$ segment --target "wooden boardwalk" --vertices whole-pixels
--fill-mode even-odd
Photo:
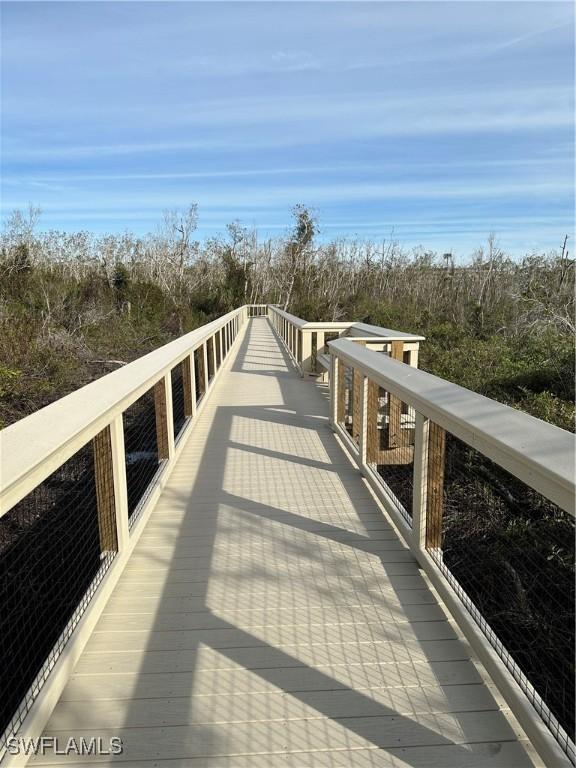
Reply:
[[[223,370],[117,586],[45,730],[65,743],[70,737],[121,737],[125,752],[116,757],[43,756],[31,760],[32,765],[122,761],[125,766],[254,768],[335,766],[516,767],[538,765],[527,742],[489,685],[411,556],[385,517],[358,471],[351,465],[328,426],[328,405],[322,388],[299,378],[265,318],[252,319]]]

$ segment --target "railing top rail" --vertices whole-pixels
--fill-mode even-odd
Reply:
[[[274,305],[269,305],[270,309],[291,323],[299,327],[306,325],[306,321],[300,318],[285,311]]]
[[[272,310],[297,327],[312,331],[346,330],[355,337],[369,339],[373,341],[379,339],[389,341],[395,340],[414,341],[424,341],[425,337],[413,334],[380,327],[364,323],[351,321],[306,321],[279,308],[273,305],[268,305]]]
[[[417,341],[424,341],[426,337],[419,335],[413,334],[394,330],[364,323],[353,323],[350,329],[350,335],[355,337],[359,336],[368,338],[373,337],[382,337],[387,338],[392,337],[396,340]]]
[[[37,484],[47,477],[74,453],[134,402],[168,371],[227,323],[243,311],[243,306],[215,320],[80,388],[0,431],[0,517],[24,495],[21,490],[25,479],[33,474]]]
[[[357,368],[370,378],[424,415],[491,458],[514,475],[567,511],[574,515],[574,496],[575,436],[569,432],[539,419],[435,376],[359,346],[350,340],[340,339],[329,342],[329,349],[346,363]]]

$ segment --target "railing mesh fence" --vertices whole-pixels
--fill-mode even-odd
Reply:
[[[574,518],[495,463],[451,434],[432,424],[430,430],[428,465],[427,546],[432,556],[455,587],[481,628],[567,753],[574,759],[574,606]]]
[[[393,394],[378,386],[375,382],[369,381],[367,392],[368,399],[366,412],[367,420],[366,437],[367,445],[366,450],[367,462],[376,472],[384,484],[391,498],[405,519],[411,523],[412,516],[414,469],[415,411]]]
[[[158,470],[161,459],[157,435],[157,422],[155,388],[151,388],[123,413],[128,504],[128,513],[131,524],[140,504],[147,494]]]
[[[354,370],[348,366],[339,361],[338,386],[338,410],[337,419],[353,440],[354,438]]]
[[[0,519],[0,733],[7,737],[18,729],[113,559],[116,539],[110,455],[108,429],[93,442],[87,444],[5,514]],[[95,448],[98,444],[98,470],[95,475]]]

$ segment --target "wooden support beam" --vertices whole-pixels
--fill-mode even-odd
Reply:
[[[362,398],[363,374],[358,369],[354,368],[353,373],[353,390],[352,395],[353,399],[352,408],[352,434],[353,440],[359,443],[360,439],[361,412],[362,402]]]
[[[363,383],[363,374],[355,368],[353,370],[352,396],[353,400],[352,405],[352,436],[355,441],[359,442],[360,434],[360,424],[361,394]],[[357,342],[359,346],[363,346],[366,347],[366,342],[362,340]]]
[[[345,366],[339,358],[337,362],[338,366],[337,387],[338,385],[337,402],[337,423],[343,424],[345,420]]]
[[[161,461],[169,458],[169,441],[168,434],[167,413],[166,390],[164,377],[154,385],[155,416],[156,418],[156,429],[158,456]]]
[[[378,384],[371,380],[368,380],[367,403],[367,433],[366,438],[367,442],[366,449],[367,464],[377,465],[380,446],[380,440],[378,426],[379,402],[379,394],[380,388]]]
[[[108,426],[94,437],[92,442],[93,446],[95,481],[100,544],[102,552],[118,550],[118,543],[116,525],[116,512],[114,478],[114,471],[110,427]]]
[[[426,486],[427,491],[426,528],[426,549],[440,549],[442,545],[442,540],[444,497],[444,478],[445,468],[446,434],[444,429],[430,421],[428,432],[428,473]]]
[[[404,444],[402,440],[401,427],[402,403],[400,399],[388,392],[389,404],[389,409],[388,428],[386,438],[386,448],[391,449],[396,448]],[[391,344],[391,357],[402,362],[404,345],[403,341],[393,341]]]

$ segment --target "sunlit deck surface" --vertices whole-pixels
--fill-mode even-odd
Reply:
[[[45,730],[63,743],[71,737],[122,737],[125,753],[116,757],[43,756],[33,759],[31,764],[121,761],[127,766],[262,768],[334,766],[515,767],[534,765],[532,752],[446,614],[411,555],[382,512],[358,470],[353,467],[329,427],[327,396],[322,387],[300,379],[265,318],[252,319],[224,368],[104,612]]]

